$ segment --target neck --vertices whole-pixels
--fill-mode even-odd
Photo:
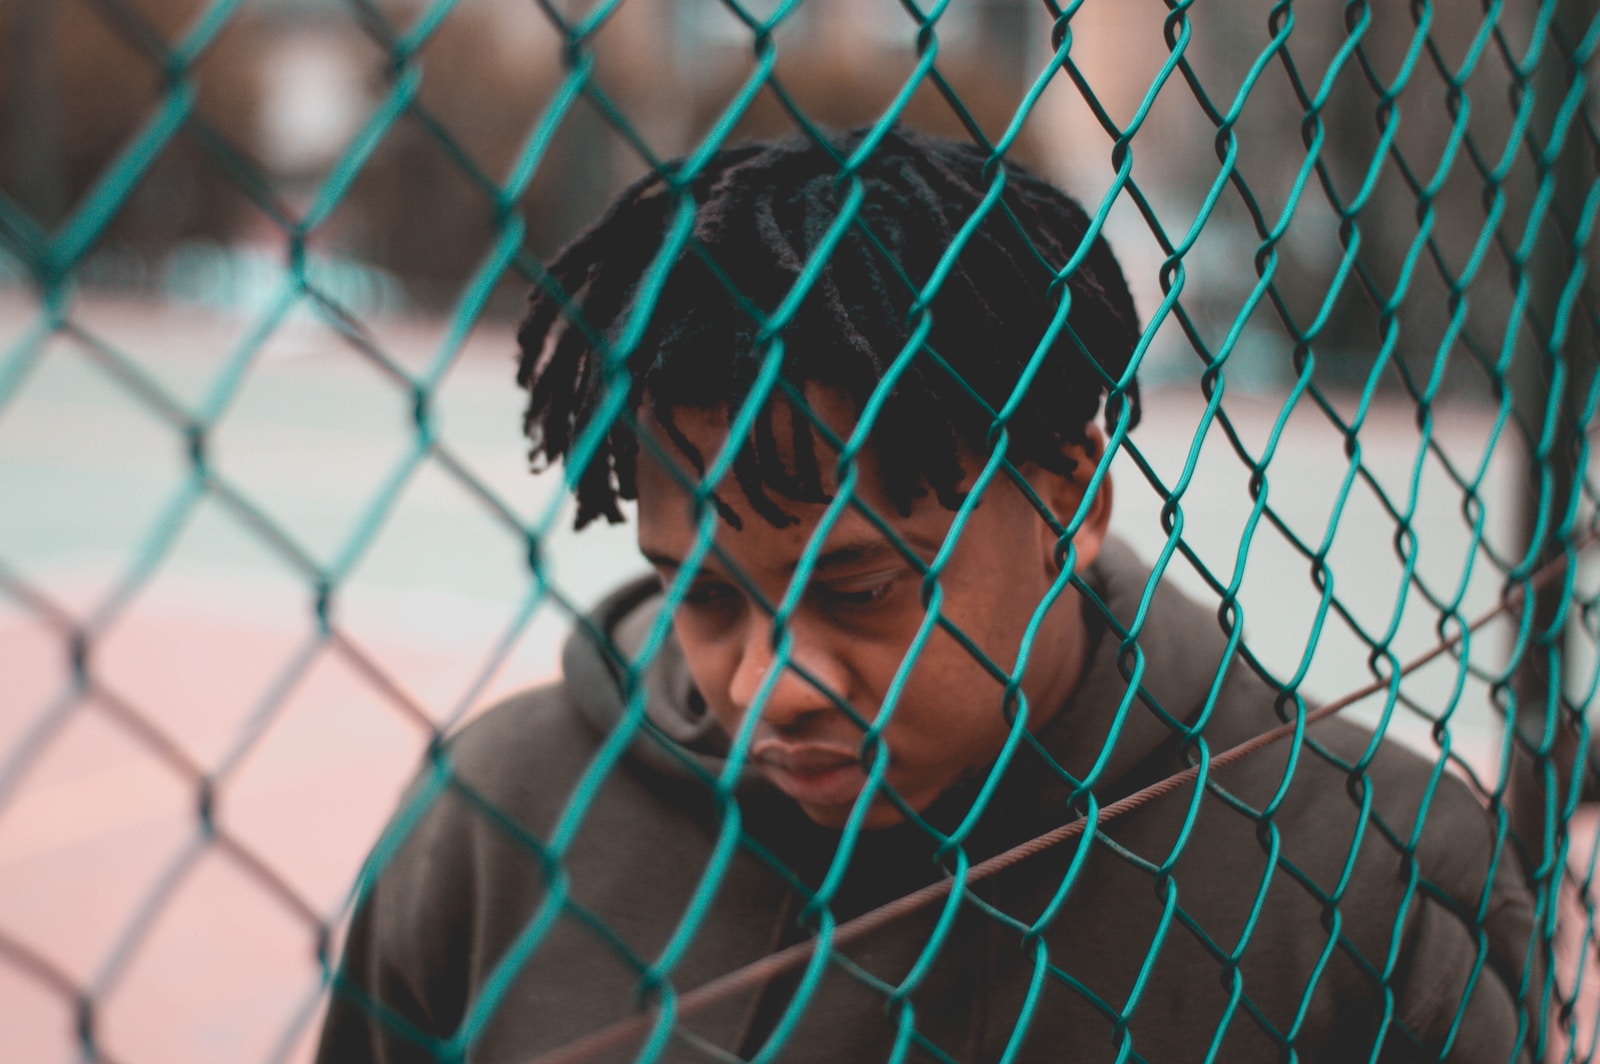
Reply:
[[[1076,588],[1069,587],[1061,596],[1043,627],[1054,638],[1036,640],[1027,672],[1041,676],[1046,681],[1038,690],[1029,692],[1029,732],[1037,733],[1048,727],[1063,710],[1083,678],[1100,635],[1101,625]],[[1042,646],[1054,649],[1053,661],[1048,664],[1040,659]]]

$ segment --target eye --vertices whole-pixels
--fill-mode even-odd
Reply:
[[[737,590],[726,581],[702,571],[689,584],[682,592],[677,604],[677,608],[703,609],[722,606],[732,602],[737,595]],[[678,576],[677,566],[669,567],[656,566],[656,575],[662,592],[671,593]]]
[[[821,602],[830,606],[857,609],[869,608],[883,602],[896,587],[899,581],[899,574],[878,575],[836,582],[818,584],[813,589],[814,596]]]
[[[683,596],[682,603],[689,606],[702,607],[719,605],[731,602],[736,592],[728,584],[717,581],[701,579],[693,582]]]

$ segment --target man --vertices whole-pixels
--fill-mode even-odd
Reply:
[[[650,1007],[657,1020],[605,1059],[958,1060],[1532,1060],[1541,1029],[1524,1007],[1543,987],[1529,901],[1508,848],[1463,784],[1356,726],[1332,719],[1100,825],[1099,810],[1306,710],[1246,667],[1214,614],[1164,585],[1108,531],[1111,499],[1100,399],[1110,423],[1137,421],[1136,313],[1116,261],[1075,201],[970,147],[892,130],[843,178],[864,137],[751,145],[719,153],[678,188],[658,176],[637,184],[551,265],[520,333],[535,467],[567,461],[582,524],[636,498],[639,546],[659,580],[619,589],[568,644],[562,682],[495,707],[449,742],[403,806],[354,921],[322,1043],[323,1061],[532,1060]],[[821,951],[818,963],[752,982],[679,1016],[677,995],[946,877],[957,878],[949,898]],[[965,879],[972,865],[1087,814],[1098,826],[981,881]]]

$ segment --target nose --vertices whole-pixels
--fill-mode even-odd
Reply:
[[[764,724],[782,733],[795,734],[812,729],[837,709],[827,690],[842,698],[847,694],[841,681],[847,672],[821,635],[791,621],[787,627],[790,638],[787,657],[779,675],[772,679],[765,698],[759,706],[755,704],[777,662],[774,627],[771,618],[754,618],[746,633],[729,688],[729,698],[742,713],[758,711]]]

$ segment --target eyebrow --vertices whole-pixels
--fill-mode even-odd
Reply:
[[[903,557],[897,548],[885,540],[875,538],[858,542],[846,543],[824,551],[817,556],[812,570],[822,572],[862,563],[872,563],[892,558],[900,561]],[[658,551],[641,546],[640,551],[644,558],[655,567],[667,572],[675,572],[683,566],[681,561]],[[784,570],[791,573],[797,568],[797,563],[789,563]]]

